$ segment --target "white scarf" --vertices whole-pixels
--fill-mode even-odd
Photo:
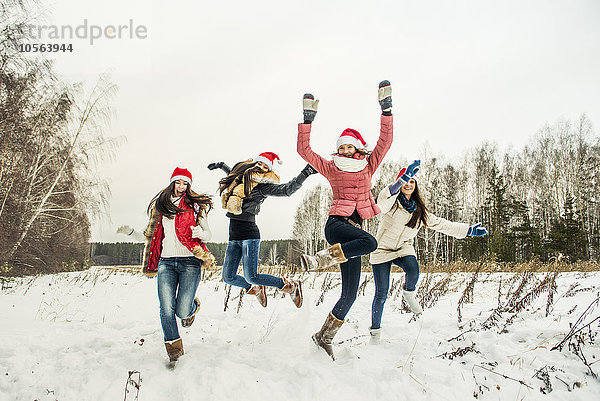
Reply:
[[[363,170],[367,166],[368,162],[366,157],[361,159],[357,159],[336,155],[332,155],[333,161],[336,167],[341,170],[347,172],[358,172]]]

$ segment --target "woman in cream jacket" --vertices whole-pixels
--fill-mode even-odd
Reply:
[[[424,227],[458,238],[464,238],[468,236],[482,236],[487,234],[487,230],[480,223],[470,226],[468,224],[452,222],[429,213],[419,193],[418,185],[415,176],[419,169],[420,161],[417,160],[399,173],[396,181],[382,190],[378,196],[377,202],[382,212],[382,216],[376,237],[378,244],[377,249],[370,255],[376,290],[372,306],[372,322],[370,331],[373,336],[379,336],[382,313],[389,289],[389,277],[392,263],[399,266],[405,271],[405,281],[403,296],[411,311],[416,314],[422,313],[422,309],[415,297],[416,286],[419,276],[419,267],[414,246],[414,239],[420,229]]]

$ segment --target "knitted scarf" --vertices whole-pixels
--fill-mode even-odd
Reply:
[[[332,157],[334,163],[337,168],[343,171],[348,172],[358,172],[363,170],[367,166],[368,162],[365,157],[361,158],[353,158],[341,156],[334,154]]]
[[[400,193],[397,198],[400,203],[404,208],[407,212],[412,213],[416,210],[416,201],[413,199],[407,199],[405,195],[402,193]]]

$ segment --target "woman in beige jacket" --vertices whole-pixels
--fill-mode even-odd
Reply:
[[[427,227],[436,231],[458,238],[464,238],[468,236],[482,236],[487,234],[487,230],[480,223],[470,226],[468,224],[452,222],[429,213],[420,195],[415,176],[419,169],[420,161],[417,160],[399,173],[396,182],[383,189],[378,196],[377,202],[382,212],[382,217],[376,236],[378,244],[377,249],[370,255],[376,290],[372,306],[372,322],[370,331],[373,336],[379,335],[383,309],[389,289],[389,277],[392,263],[399,266],[405,271],[405,284],[403,290],[403,296],[411,311],[416,314],[422,313],[422,309],[415,297],[416,286],[419,275],[419,268],[413,243],[418,232],[421,227]]]

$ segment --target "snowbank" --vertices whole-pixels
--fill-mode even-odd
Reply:
[[[523,274],[480,274],[474,282],[471,303],[465,289],[474,276],[467,274],[421,276],[421,286],[426,289],[425,313],[416,319],[402,308],[400,295],[402,274],[393,275],[397,284],[385,307],[381,342],[374,344],[368,332],[374,282],[368,280],[335,340],[336,362],[314,346],[309,336],[318,330],[339,295],[338,274],[303,275],[305,302],[301,310],[294,307],[289,297],[271,290],[268,308],[261,308],[253,297],[244,297],[238,314],[239,290],[231,289],[227,311],[223,311],[228,286],[215,278],[201,282],[198,292],[202,305],[193,327],[180,330],[186,351],[175,370],[168,370],[158,314],[156,280],[118,270],[95,268],[88,271],[18,279],[0,292],[0,400],[134,400],[139,386],[138,400],[260,400],[270,397],[286,400],[395,400],[404,399],[459,400],[476,398],[495,400],[550,399],[600,400],[600,382],[567,345],[561,351],[549,349],[561,341],[586,308],[599,297],[600,273],[564,273],[559,275],[547,317],[548,289],[510,311],[498,312],[496,319],[488,319],[499,303],[507,303],[523,281]],[[581,349],[594,372],[600,371],[597,337],[599,326],[596,320],[588,336],[583,335]],[[546,275],[532,275],[524,282],[520,299],[542,282]],[[322,282],[328,276],[333,280],[323,295]],[[598,316],[600,306],[587,317],[586,323]],[[460,324],[457,308],[460,304]]]

